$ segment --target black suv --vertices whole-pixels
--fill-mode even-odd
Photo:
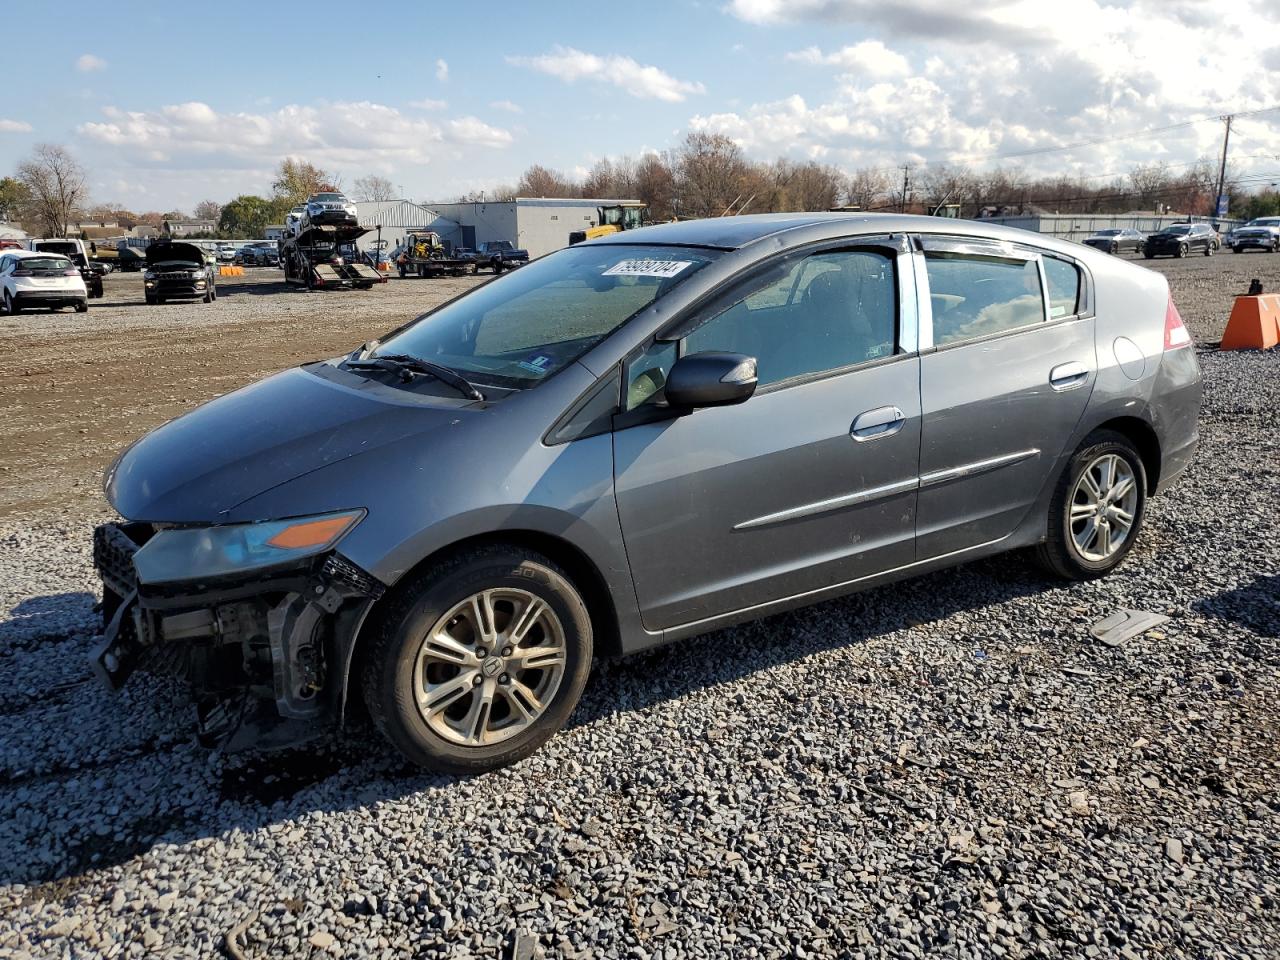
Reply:
[[[1171,224],[1146,239],[1143,251],[1145,258],[1150,259],[1156,256],[1167,255],[1183,258],[1193,252],[1200,251],[1206,256],[1211,256],[1221,247],[1221,241],[1217,234],[1208,224]]]

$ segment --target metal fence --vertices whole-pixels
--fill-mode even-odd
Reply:
[[[1079,215],[1048,214],[993,217],[984,221],[1032,231],[1064,240],[1079,242],[1101,230],[1132,228],[1144,233],[1153,233],[1168,225],[1176,223],[1209,223],[1224,234],[1242,224],[1243,220],[1226,218],[1218,219],[1200,216],[1112,215]]]

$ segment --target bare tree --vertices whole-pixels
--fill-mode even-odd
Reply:
[[[668,220],[677,214],[678,196],[673,164],[669,156],[650,152],[642,157],[636,165],[633,195],[648,205],[650,218],[657,221]]]
[[[559,198],[570,198],[582,196],[581,186],[559,172],[535,163],[525,171],[516,187],[517,196]]]
[[[1139,164],[1132,167],[1129,176],[1131,187],[1140,205],[1145,209],[1152,208],[1159,199],[1167,186],[1169,178],[1167,165],[1163,162]]]
[[[873,210],[885,205],[890,192],[889,178],[883,171],[873,168],[857,169],[849,178],[845,187],[846,204],[865,210]]]
[[[370,174],[356,179],[353,183],[352,188],[355,199],[359,201],[387,201],[396,199],[396,193],[394,185],[389,179],[375,174]]]
[[[87,198],[84,170],[63,146],[50,144],[41,144],[36,146],[30,159],[19,165],[16,178],[26,189],[29,199],[29,217],[45,236],[66,236],[71,223]]]
[[[742,191],[748,168],[740,147],[726,135],[701,132],[690,132],[678,151],[678,182],[681,199],[681,212],[696,216],[719,216],[733,204],[747,200]]]
[[[210,200],[205,200],[198,203],[194,209],[194,216],[196,219],[207,220],[218,222],[221,215],[222,205],[216,201]]]

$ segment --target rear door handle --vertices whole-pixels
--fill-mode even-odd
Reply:
[[[1073,361],[1056,366],[1050,371],[1049,380],[1051,387],[1057,391],[1066,391],[1083,385],[1088,379],[1089,371],[1085,364],[1077,361]]]
[[[906,420],[905,414],[898,407],[890,405],[866,411],[854,419],[850,432],[852,438],[859,443],[892,435],[900,431]]]

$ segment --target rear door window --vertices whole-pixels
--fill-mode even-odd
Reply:
[[[925,258],[931,298],[934,345],[941,346],[1014,330],[1044,322],[1046,314],[1037,259],[1007,258],[997,255],[927,249]]]

